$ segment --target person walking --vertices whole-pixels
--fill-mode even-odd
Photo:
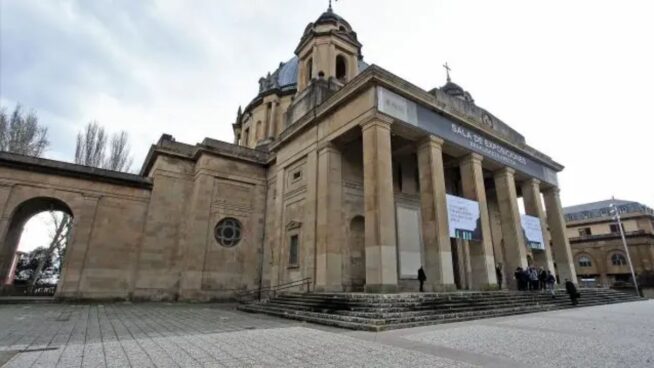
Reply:
[[[422,266],[421,266],[418,271],[418,279],[420,284],[419,289],[420,292],[424,292],[423,285],[424,287],[424,283],[426,280],[426,275],[424,271]]]
[[[538,276],[538,272],[534,266],[529,266],[528,270],[529,280],[529,286],[530,290],[537,290],[538,288],[538,280],[539,280]]]
[[[524,273],[522,268],[521,267],[517,267],[514,273],[514,277],[516,281],[517,287],[520,291],[524,290]]]
[[[553,274],[549,271],[547,271],[547,276],[546,280],[547,288],[549,291],[552,297],[554,300],[556,296],[555,291],[555,285],[556,279]]]
[[[499,290],[503,289],[502,288],[503,274],[502,276],[501,264],[497,264],[495,268],[496,276],[498,287]]]
[[[539,288],[541,291],[545,291],[546,289],[546,284],[548,275],[546,271],[541,267],[540,268],[538,272],[539,280]]]
[[[578,303],[578,299],[580,296],[574,283],[568,279],[565,279],[565,281],[566,293],[570,295],[569,296],[571,300],[573,306],[576,306]]]

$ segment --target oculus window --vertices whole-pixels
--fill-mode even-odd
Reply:
[[[217,241],[221,246],[228,247],[233,247],[237,245],[241,240],[242,228],[241,223],[237,219],[231,218],[225,218],[219,221],[214,230],[214,234]]]

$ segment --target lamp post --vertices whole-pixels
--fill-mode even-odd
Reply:
[[[613,201],[610,205],[611,210],[610,213],[615,217],[613,217],[617,222],[619,229],[623,245],[626,255],[631,274],[635,289],[638,296],[640,296],[640,293],[633,266],[629,252],[624,231],[622,224],[620,215],[617,207]]]

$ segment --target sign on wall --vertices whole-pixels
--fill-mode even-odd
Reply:
[[[558,186],[557,175],[554,170],[515,150],[500,143],[487,134],[468,127],[405,98],[382,87],[378,87],[378,109],[382,112],[444,139],[449,142],[470,150],[496,162],[505,165],[550,184]]]
[[[481,240],[481,227],[479,203],[468,199],[446,194],[447,208],[448,212],[449,234],[450,238],[457,238],[465,240]]]
[[[542,229],[540,219],[537,217],[526,215],[521,215],[521,224],[524,234],[526,243],[529,248],[534,249],[544,250],[545,249]]]

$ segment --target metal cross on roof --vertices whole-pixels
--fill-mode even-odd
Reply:
[[[451,68],[449,67],[447,61],[443,66],[446,70],[447,78],[447,82],[450,82],[451,81],[449,72],[451,71]]]
[[[330,11],[331,13],[332,9],[332,0],[329,0],[329,4],[328,11]],[[335,0],[333,1],[337,1],[339,0]]]

